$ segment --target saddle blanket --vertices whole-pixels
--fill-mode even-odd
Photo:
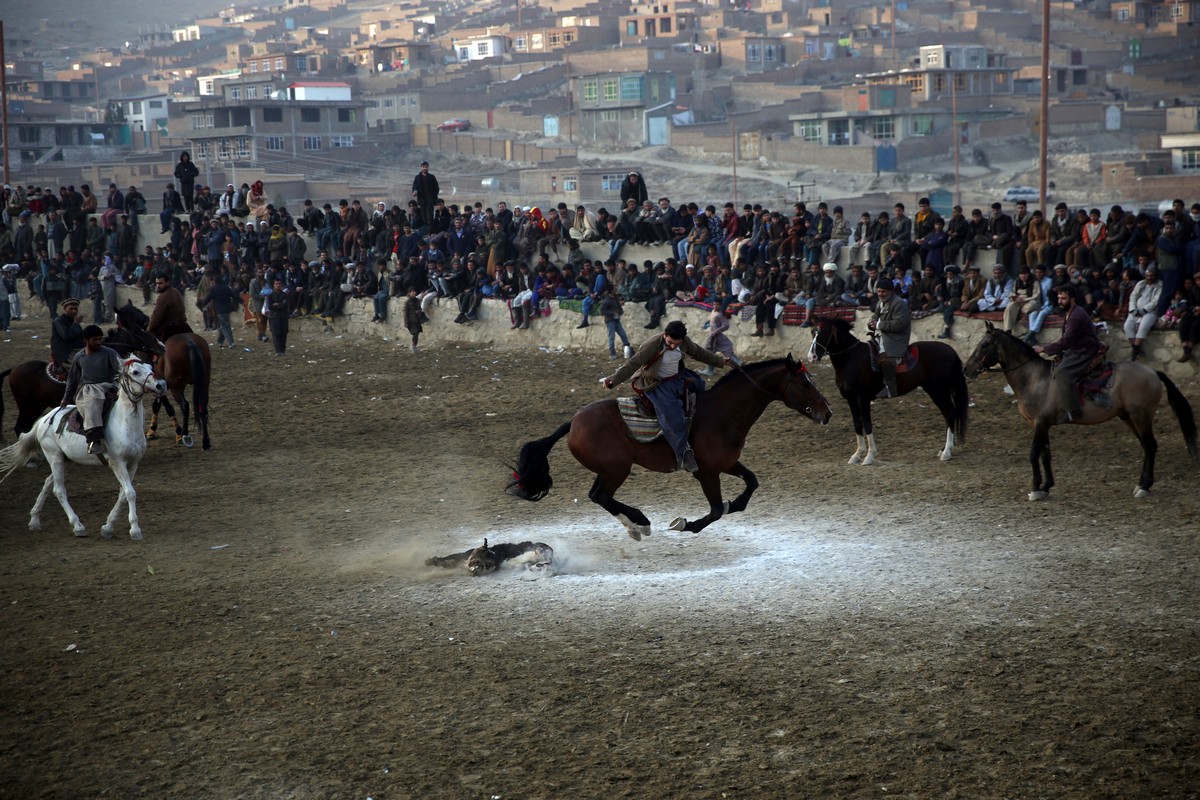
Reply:
[[[1114,362],[1110,361],[1105,361],[1098,370],[1091,372],[1080,381],[1079,388],[1081,399],[1085,399],[1102,408],[1110,408],[1112,401],[1110,394],[1115,377]]]
[[[656,415],[646,416],[645,406],[638,397],[618,397],[617,402],[621,416],[626,425],[630,435],[635,441],[646,443],[653,441],[661,436],[661,431]]]
[[[905,358],[897,363],[897,374],[902,374],[916,367],[919,358],[919,352],[916,344],[910,344],[906,354]],[[872,348],[872,355],[871,366],[873,371],[879,372],[878,364],[875,359],[878,351]]]

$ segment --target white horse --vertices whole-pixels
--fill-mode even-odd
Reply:
[[[106,538],[111,538],[114,524],[123,503],[127,503],[131,539],[142,540],[136,508],[136,492],[133,485],[133,478],[146,451],[145,416],[142,399],[148,392],[162,397],[167,391],[165,382],[155,376],[151,366],[135,358],[124,361],[119,380],[119,397],[108,419],[105,431],[105,452],[103,456],[88,454],[85,435],[67,430],[62,423],[75,409],[74,405],[55,409],[42,416],[30,431],[22,435],[16,443],[0,451],[0,482],[40,450],[50,465],[51,474],[46,480],[31,512],[29,528],[34,531],[41,530],[40,512],[52,488],[72,526],[75,536],[87,536],[86,528],[68,501],[64,480],[66,461],[92,466],[108,463],[120,485],[119,497],[100,532]]]

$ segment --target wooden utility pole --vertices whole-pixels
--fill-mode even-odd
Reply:
[[[1050,24],[1050,0],[1043,0],[1041,56],[1041,80],[1039,142],[1039,205],[1046,219],[1050,217],[1047,201],[1048,175],[1047,167],[1048,153],[1048,142],[1049,58]]]
[[[731,118],[730,122],[732,142],[732,194],[733,196],[732,200],[736,212],[737,204],[737,174],[738,152],[738,137],[736,125]]]
[[[955,184],[955,205],[961,204],[960,173],[960,156],[961,140],[960,129],[957,114],[956,89],[956,76],[952,73],[951,78],[952,113],[953,127],[953,153]]]
[[[10,162],[9,158],[10,146],[8,127],[8,110],[6,64],[3,21],[0,19],[0,109],[0,136],[3,140],[3,180],[5,184],[10,184]]]

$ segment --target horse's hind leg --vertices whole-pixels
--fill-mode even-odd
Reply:
[[[870,399],[864,399],[861,405],[860,411],[867,449],[865,454],[861,461],[862,465],[867,466],[871,465],[875,462],[878,453],[873,432],[873,423],[871,415],[871,406]]]
[[[626,470],[624,474],[610,475],[606,481],[604,476],[598,474],[588,494],[589,499],[602,507],[617,518],[626,528],[630,537],[639,542],[642,537],[650,535],[651,529],[649,520],[639,509],[617,501],[614,496],[615,492],[623,483],[630,473]]]
[[[862,417],[854,397],[843,395],[849,405],[856,437],[856,449],[850,458],[847,463],[851,465],[860,464],[867,451],[867,440],[864,431]]]
[[[182,444],[186,447],[192,447],[194,443],[189,431],[189,419],[190,407],[185,397],[181,392],[176,398],[180,406],[180,415],[182,419],[182,427],[173,416],[172,420],[175,424],[176,438],[176,442]]]
[[[1135,420],[1131,414],[1123,414],[1122,418],[1138,438],[1142,446],[1144,454],[1141,477],[1138,485],[1134,492],[1134,498],[1142,498],[1147,497],[1155,481],[1154,472],[1157,449],[1157,441],[1153,431],[1153,417],[1143,414],[1138,414]]]
[[[1033,487],[1027,498],[1034,501],[1046,499],[1054,483],[1051,465],[1051,455],[1048,432],[1049,425],[1040,421],[1036,426],[1030,452],[1030,459],[1033,476]],[[1043,478],[1043,466],[1045,473]]]
[[[711,473],[704,472],[696,474],[710,506],[709,514],[689,523],[682,517],[675,518],[670,525],[670,530],[697,532],[724,516],[725,506],[721,499],[720,482],[720,473],[716,472]]]
[[[166,412],[173,421],[175,414],[174,410],[169,401],[165,396],[154,398],[152,409],[152,416],[150,426],[147,432],[147,438],[151,440],[157,439],[158,418],[160,409],[165,406]]]
[[[937,392],[929,394],[943,416],[947,426],[945,446],[938,454],[939,459],[944,462],[949,462],[952,458],[953,447],[955,443],[954,428],[955,418],[954,420],[955,411],[952,396],[949,392]]]
[[[86,528],[77,514],[69,503],[65,486],[65,464],[61,455],[50,460],[51,477],[54,493],[72,526],[74,535],[78,537],[83,537],[87,536]]]
[[[53,487],[54,483],[54,479],[53,474],[47,477],[32,509],[30,513],[30,521],[28,526],[31,531],[37,531],[41,530],[40,514],[45,502]]]

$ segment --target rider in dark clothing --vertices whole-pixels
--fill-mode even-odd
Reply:
[[[1061,403],[1068,413],[1068,421],[1081,416],[1082,410],[1076,389],[1077,381],[1083,377],[1088,365],[1102,346],[1087,310],[1078,304],[1077,290],[1069,284],[1065,284],[1057,289],[1059,306],[1066,314],[1062,335],[1060,339],[1045,346],[1034,346],[1036,352],[1052,356],[1062,353],[1062,360],[1053,373]]]

